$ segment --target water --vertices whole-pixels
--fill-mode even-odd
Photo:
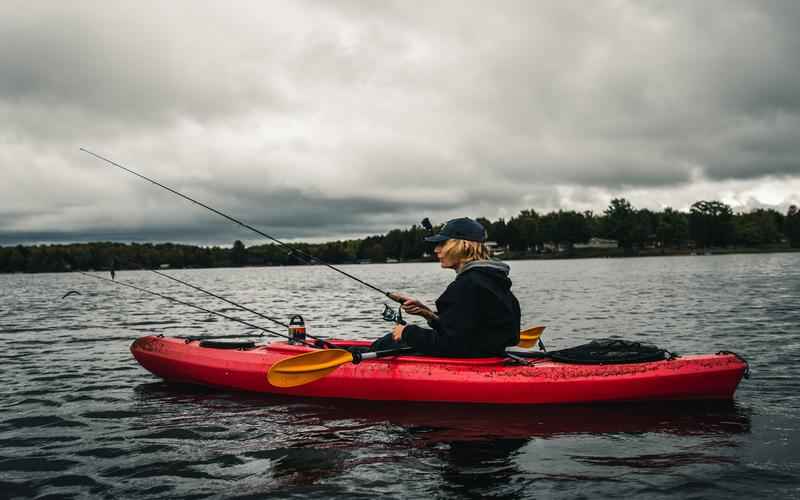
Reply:
[[[544,339],[550,348],[567,347],[609,335],[651,342],[682,354],[734,350],[749,359],[754,376],[742,383],[732,404],[664,404],[523,408],[316,401],[220,392],[162,383],[137,365],[127,349],[134,338],[151,333],[170,335],[223,335],[246,332],[246,327],[154,297],[75,274],[0,276],[0,497],[157,498],[253,497],[374,498],[377,494],[398,498],[748,498],[753,497],[800,498],[800,368],[800,254],[511,262],[514,289],[522,304],[524,325],[547,324]],[[315,335],[374,339],[389,330],[380,319],[382,297],[322,267],[174,270],[173,275],[278,318],[301,312]],[[348,266],[347,270],[386,289],[406,291],[431,303],[454,275],[432,264]],[[229,306],[148,272],[121,272],[117,279],[245,318]],[[69,289],[81,292],[61,299]]]

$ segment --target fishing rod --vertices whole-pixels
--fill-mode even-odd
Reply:
[[[401,303],[403,302],[402,298],[392,293],[386,291],[338,268],[321,260],[321,259],[297,249],[261,231],[256,228],[188,196],[180,192],[141,174],[107,158],[93,152],[81,146],[80,150],[110,164],[164,189],[212,212],[226,219],[252,231],[276,243],[282,247],[287,249],[293,254],[301,256],[308,262],[314,262],[325,266],[373,290],[378,292],[396,302]]]
[[[263,314],[246,306],[239,304],[233,301],[197,286],[174,277],[165,273],[160,272],[153,269],[147,269],[150,271],[158,275],[184,285],[213,297],[246,311],[273,322],[288,329],[292,327],[291,326],[279,320]],[[317,341],[327,347],[333,349],[338,348],[337,346],[325,340],[306,333],[305,336]]]
[[[265,315],[246,306],[242,305],[192,284],[181,280],[170,275],[149,268],[148,270],[158,275],[184,285],[223,301],[236,307],[254,314],[262,318],[273,322],[288,329],[289,325],[277,319]]]
[[[250,327],[287,339],[293,342],[300,342],[308,347],[317,348],[318,346],[303,339],[300,339],[262,327],[241,319],[230,316],[187,302],[156,292],[140,287],[119,281],[101,277],[81,271],[76,271],[80,274],[85,276],[119,285],[160,297],[173,302],[200,310],[210,314],[222,317],[226,319],[238,322]],[[247,334],[249,337],[254,335]]]
[[[138,262],[127,259],[123,259],[126,264],[135,266],[142,270],[146,270],[201,292],[223,301],[236,307],[254,314],[264,319],[266,319],[286,328],[289,328],[289,325],[279,320],[266,315],[214,293],[165,273],[147,267]],[[112,274],[112,279],[114,278],[115,264],[111,268]],[[116,263],[116,258],[114,258],[114,263]],[[315,339],[318,340],[325,342],[321,339]],[[314,338],[313,336],[309,335],[309,337]]]

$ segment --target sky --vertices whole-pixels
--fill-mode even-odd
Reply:
[[[686,210],[697,200],[720,200],[739,212],[771,207],[783,213],[800,198],[800,2],[792,0],[580,1],[232,1],[0,2],[0,245],[96,241],[181,242],[205,245],[267,242],[254,234],[80,150],[91,150],[285,241],[325,241],[379,234],[430,218],[435,224],[461,216],[509,219],[523,209],[604,211],[612,198],[625,197],[637,208]]]

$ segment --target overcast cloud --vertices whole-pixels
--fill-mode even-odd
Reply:
[[[760,206],[785,210],[800,200],[800,1],[631,1],[371,2],[367,1],[271,2],[6,2],[0,10],[0,244],[72,241],[175,241],[230,244],[236,238],[259,243],[257,237],[173,195],[79,151],[84,146],[281,238],[319,240],[374,234],[413,224],[426,215],[437,222],[456,216],[511,217],[525,207],[544,212],[561,208],[602,211],[613,197],[627,197],[637,208],[687,208],[693,201],[716,198],[744,211]]]

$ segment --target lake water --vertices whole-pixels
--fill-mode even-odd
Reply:
[[[677,353],[738,352],[750,362],[753,378],[743,381],[732,404],[661,404],[509,408],[304,400],[221,392],[163,383],[140,367],[128,352],[134,338],[155,332],[167,335],[226,335],[251,332],[244,326],[134,291],[76,274],[0,275],[0,497],[213,498],[374,498],[379,495],[397,498],[752,498],[800,498],[800,254],[747,255],[511,262],[515,290],[523,309],[523,325],[547,325],[544,339],[549,348],[562,348],[609,336],[654,343]],[[354,339],[375,338],[390,330],[381,319],[382,296],[323,267],[173,270],[175,276],[277,318],[302,313],[314,335]],[[432,303],[454,275],[434,264],[348,265],[346,270],[382,288],[405,291]],[[225,304],[149,272],[118,272],[117,279],[250,320]],[[61,299],[69,289],[81,292]]]

